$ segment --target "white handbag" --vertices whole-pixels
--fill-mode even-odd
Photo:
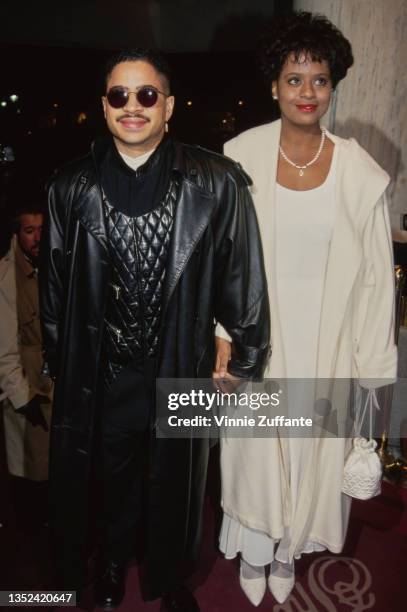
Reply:
[[[349,454],[345,463],[342,488],[342,492],[357,499],[366,500],[371,498],[381,493],[381,488],[382,468],[380,460],[376,452],[377,443],[372,437],[373,408],[380,410],[375,391],[374,389],[369,389],[364,406],[361,412],[361,403],[357,402],[355,425],[355,436],[353,440],[353,447]],[[369,439],[362,437],[361,432],[363,421],[367,410],[369,410]],[[356,392],[363,393],[359,387]]]

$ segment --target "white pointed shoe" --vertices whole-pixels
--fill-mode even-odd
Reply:
[[[285,602],[289,596],[294,586],[295,582],[295,575],[293,571],[293,574],[286,578],[282,578],[274,575],[270,573],[268,580],[269,589],[277,602],[281,604]]]
[[[243,577],[241,569],[240,570],[239,579],[240,585],[243,591],[249,600],[254,606],[258,606],[261,602],[264,596],[266,589],[266,579],[264,575],[259,578],[248,579]]]

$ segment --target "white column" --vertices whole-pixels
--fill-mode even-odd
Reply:
[[[391,176],[392,182],[388,192],[393,233],[396,239],[407,242],[407,231],[400,232],[400,215],[407,212],[407,0],[294,0],[294,8],[324,14],[336,25],[351,42],[355,61],[347,76],[338,86],[337,97],[332,106],[328,122],[329,127],[339,136],[355,138],[378,162]]]

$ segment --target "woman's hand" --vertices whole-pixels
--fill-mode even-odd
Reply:
[[[216,352],[215,371],[214,369],[213,376],[214,379],[225,378],[229,376],[227,369],[229,360],[231,359],[231,350],[232,346],[230,342],[220,337],[215,336]]]
[[[235,377],[228,372],[228,363],[231,358],[231,353],[232,345],[229,341],[215,335],[216,351],[215,369],[212,374],[212,378],[216,387],[223,393],[230,393],[234,391],[239,387],[241,380]]]

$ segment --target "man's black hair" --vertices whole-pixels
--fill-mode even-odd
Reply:
[[[295,61],[299,62],[302,55],[310,57],[312,61],[327,61],[330,69],[332,84],[335,89],[338,82],[346,76],[348,69],[353,65],[353,57],[350,43],[343,35],[325,16],[304,11],[281,15],[273,19],[267,32],[262,41],[259,56],[261,69],[269,84],[277,80],[285,63],[290,55],[294,54]]]
[[[108,59],[105,69],[105,86],[111,73],[115,67],[122,62],[135,61],[144,61],[148,63],[163,77],[167,91],[166,93],[170,93],[170,84],[171,76],[169,64],[161,52],[155,49],[143,48],[136,48],[123,50]]]
[[[44,209],[42,205],[34,202],[34,203],[21,204],[17,206],[17,208],[12,211],[11,216],[11,228],[14,233],[18,234],[20,230],[21,224],[20,217],[25,214],[36,215],[44,215]]]

